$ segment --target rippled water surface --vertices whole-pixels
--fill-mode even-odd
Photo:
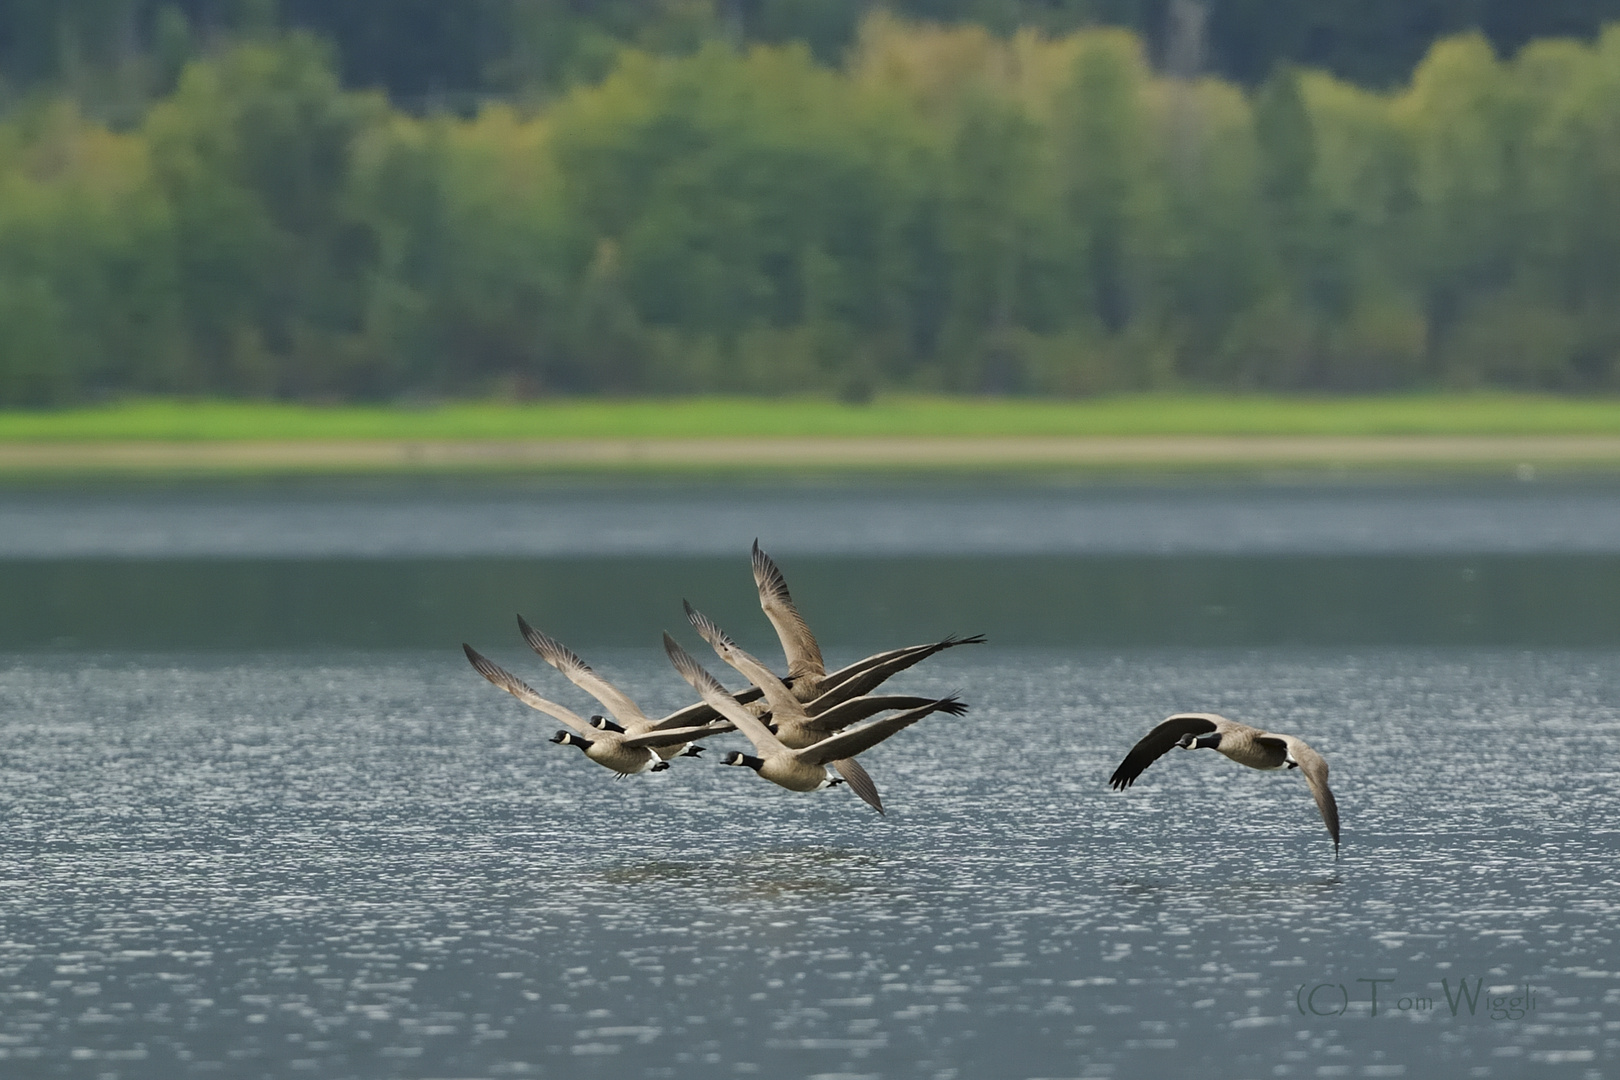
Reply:
[[[0,1077],[691,1077],[890,1078],[1613,1077],[1620,1067],[1620,488],[1608,483],[1077,484],[1054,481],[913,484],[400,482],[0,490]],[[746,570],[753,537],[775,553],[833,662],[952,632],[990,635],[906,672],[895,689],[965,697],[967,717],[931,717],[864,756],[890,811],[881,819],[843,789],[795,795],[713,761],[718,754],[624,781],[547,739],[556,726],[476,677],[457,648],[468,639],[564,703],[595,707],[521,646],[511,615],[521,610],[659,711],[691,700],[656,644],[689,597],[763,657],[779,656]],[[1208,752],[1173,752],[1122,794],[1105,781],[1128,747],[1170,711],[1211,710],[1305,738],[1330,760],[1346,841],[1338,862],[1299,775],[1248,771]]]
[[[1389,648],[1216,650],[991,645],[951,650],[895,681],[918,692],[962,691],[973,712],[925,720],[864,756],[889,805],[880,819],[842,789],[795,795],[704,759],[623,781],[546,739],[555,726],[475,677],[455,650],[210,653],[35,651],[0,657],[0,1069],[5,1076],[454,1077],[1609,1077],[1620,1069],[1620,655],[1612,649]],[[1345,826],[1338,862],[1299,776],[1248,771],[1208,752],[1172,752],[1123,795],[1104,783],[1125,750],[1166,713],[1208,709],[1304,737],[1329,759]],[[652,644],[587,656],[653,708],[684,704],[683,688]],[[558,699],[589,704],[508,635],[481,644]]]
[[[1611,481],[1420,483],[1318,482],[1087,482],[1023,477],[983,480],[853,484],[792,480],[774,482],[437,480],[268,482],[255,484],[0,490],[0,558],[413,558],[621,556],[730,556],[757,536],[776,554],[860,556],[972,555],[1425,554],[1620,554],[1620,486]]]

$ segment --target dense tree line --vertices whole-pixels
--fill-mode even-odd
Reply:
[[[228,38],[277,29],[304,29],[333,43],[339,75],[349,89],[383,88],[402,108],[470,110],[489,96],[545,97],[605,76],[623,46],[663,55],[692,53],[706,42],[782,44],[801,41],[825,64],[841,65],[865,18],[881,9],[911,20],[979,25],[1005,38],[1022,28],[1055,35],[1103,25],[1129,29],[1143,39],[1153,60],[1162,66],[1176,48],[1177,12],[1188,0],[452,0],[6,0],[0,7],[0,97],[39,87],[65,89],[115,121],[127,118],[150,95],[168,93],[183,60]],[[1283,63],[1318,68],[1363,85],[1385,88],[1405,81],[1436,39],[1477,29],[1501,55],[1510,55],[1533,39],[1552,36],[1592,38],[1606,21],[1620,19],[1620,0],[1197,0],[1201,61],[1210,71],[1253,86]]]
[[[1620,377],[1620,27],[1592,42],[1544,40],[1503,61],[1479,34],[1439,41],[1403,86],[1375,92],[1315,71],[1283,66],[1259,86],[1157,73],[1137,35],[1102,28],[1052,36],[903,22],[873,15],[839,68],[820,63],[807,47],[710,43],[679,55],[620,50],[606,76],[541,101],[487,102],[473,113],[404,111],[380,94],[345,90],[325,41],[269,25],[179,61],[170,90],[127,118],[95,117],[68,95],[34,95],[0,118],[0,403],[52,403],[127,392],[355,398],[502,392],[814,391],[859,396],[878,388],[1075,394],[1169,386],[1361,389],[1443,385],[1614,389]]]

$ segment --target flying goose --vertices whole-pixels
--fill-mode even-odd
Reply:
[[[845,781],[866,802],[882,813],[880,799],[865,772],[845,773],[842,781],[828,774],[827,764],[850,764],[855,756],[936,710],[934,705],[902,712],[797,749],[786,746],[765,724],[733,699],[721,684],[666,633],[663,638],[666,651],[680,675],[715,709],[748,737],[758,757],[732,751],[721,759],[721,764],[750,767],[761,777],[792,791],[816,791]]]
[[[598,729],[635,736],[661,730],[696,726],[683,721],[684,710],[658,720],[647,717],[638,704],[610,682],[599,675],[575,653],[562,643],[533,627],[519,614],[516,619],[524,638],[534,651],[578,686],[594,697],[609,711],[616,723],[608,722],[604,717],[592,717],[592,726]],[[698,756],[703,747],[673,745],[654,748],[659,757],[666,760],[678,756]],[[714,734],[730,730],[730,725],[714,728]]]
[[[1335,858],[1339,853],[1340,825],[1335,799],[1328,785],[1329,767],[1323,757],[1298,737],[1274,734],[1209,713],[1184,713],[1171,716],[1154,728],[1132,748],[1108,781],[1116,791],[1130,787],[1147,767],[1173,747],[1185,749],[1210,748],[1250,768],[1268,770],[1300,768],[1335,846]]]
[[[905,695],[864,695],[846,700],[813,713],[808,704],[800,701],[786,683],[765,664],[742,649],[710,619],[683,600],[689,622],[722,659],[762,691],[770,716],[769,725],[780,740],[791,749],[807,747],[851,725],[885,710],[933,706],[936,710],[959,716],[965,714],[967,706],[954,697],[937,699]]]
[[[808,703],[831,695],[823,708],[868,692],[893,675],[941,651],[960,645],[983,643],[982,634],[959,639],[953,635],[937,642],[881,652],[828,674],[817,641],[793,601],[779,567],[760,547],[757,538],[752,547],[752,568],[761,607],[775,629],[788,663],[787,681],[799,701]]]
[[[717,625],[682,600],[690,623],[722,659],[762,690],[770,715],[769,729],[789,749],[806,748],[859,721],[889,709],[920,709],[963,715],[967,707],[957,698],[932,699],[898,695],[866,695],[855,697],[814,714],[770,668],[740,648]],[[852,759],[833,761],[832,765],[879,813],[883,812],[876,785],[858,762]]]
[[[828,691],[803,702],[805,710],[813,716],[868,693],[894,673],[911,666],[921,659],[958,644],[980,643],[985,639],[978,635],[968,638],[949,637],[939,642],[893,650],[875,655],[827,676]],[[719,714],[702,700],[670,714],[664,719],[678,725],[692,726],[716,720]],[[751,685],[731,695],[741,704],[763,709],[765,705],[756,705],[764,695],[758,686]],[[729,726],[722,728],[717,725],[715,731],[732,730]]]
[[[558,732],[550,741],[581,748],[587,757],[622,776],[644,772],[666,770],[670,766],[655,751],[659,748],[678,746],[706,733],[706,729],[679,728],[628,735],[608,730],[595,729],[577,714],[563,706],[543,698],[521,680],[486,658],[464,642],[463,648],[474,668],[490,682],[511,694],[525,704],[558,720],[572,730]]]

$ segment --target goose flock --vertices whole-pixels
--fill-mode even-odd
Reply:
[[[777,632],[787,661],[788,675],[779,678],[768,665],[744,651],[714,622],[686,603],[688,620],[719,657],[750,681],[749,689],[733,694],[666,633],[664,648],[677,673],[699,694],[699,702],[655,720],[563,644],[518,617],[519,627],[530,648],[611,713],[586,719],[564,706],[543,697],[518,678],[464,643],[463,648],[474,668],[490,682],[568,727],[551,741],[580,748],[587,758],[622,776],[668,769],[671,758],[701,754],[697,739],[740,731],[753,746],[754,754],[731,752],[720,759],[722,764],[748,767],[765,779],[793,791],[812,791],[843,784],[880,814],[884,811],[876,784],[855,757],[933,712],[961,716],[968,708],[955,694],[939,698],[869,693],[891,676],[947,649],[984,640],[981,634],[886,651],[827,673],[817,641],[794,604],[781,571],[755,541],[751,562],[761,607]],[[857,727],[860,722],[886,711],[891,714]]]
[[[550,741],[579,748],[587,758],[621,776],[667,770],[673,758],[701,755],[700,739],[740,731],[754,752],[730,751],[720,758],[720,764],[750,768],[760,777],[789,790],[807,792],[843,784],[880,814],[884,807],[875,782],[855,757],[931,714],[964,715],[968,706],[955,694],[937,698],[871,692],[890,677],[954,646],[983,643],[982,634],[884,651],[828,673],[817,641],[791,598],[784,576],[755,540],[751,564],[761,607],[777,634],[788,666],[784,676],[744,650],[712,620],[683,600],[688,621],[719,658],[750,682],[746,690],[732,693],[666,632],[662,640],[668,659],[701,700],[655,720],[566,646],[517,616],[521,635],[540,657],[600,703],[609,714],[585,718],[546,697],[466,644],[462,646],[473,667],[490,682],[565,725]],[[1170,749],[1213,749],[1237,763],[1260,770],[1300,770],[1339,855],[1339,817],[1324,758],[1298,737],[1270,733],[1211,713],[1177,713],[1157,725],[1131,749],[1109,779],[1110,787],[1121,792]]]

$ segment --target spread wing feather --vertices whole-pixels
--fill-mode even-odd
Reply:
[[[845,780],[851,791],[876,810],[880,815],[884,813],[880,796],[875,783],[863,767],[853,758],[835,760],[831,764]]]
[[[1145,769],[1175,745],[1184,734],[1205,734],[1216,730],[1216,723],[1204,716],[1192,714],[1178,714],[1167,719],[1155,727],[1132,748],[1110,778],[1109,783],[1117,791],[1132,785]]]
[[[622,724],[646,725],[650,720],[636,703],[616,687],[598,674],[574,652],[560,642],[530,625],[520,613],[517,618],[521,633],[534,651],[578,686],[594,697]]]
[[[824,765],[840,759],[851,758],[870,748],[935,711],[939,702],[927,706],[898,713],[858,728],[849,729],[802,749],[792,751],[799,759],[808,763]]]
[[[477,671],[493,684],[511,694],[530,707],[553,717],[588,739],[600,738],[601,732],[591,727],[582,717],[563,706],[543,698],[520,679],[483,656],[465,642],[463,648],[469,660]]]
[[[934,710],[960,716],[966,712],[967,705],[954,696],[943,699],[936,699],[906,695],[865,695],[842,703],[812,716],[806,726],[813,730],[830,733],[838,731],[885,710],[919,708],[925,706],[934,706]]]
[[[674,728],[656,730],[637,735],[624,737],[621,741],[622,745],[634,747],[659,748],[678,745],[696,740],[716,733],[713,728],[706,726]]]
[[[700,701],[676,711],[655,722],[655,727],[674,726],[690,726],[716,720],[719,715],[708,702]],[[764,695],[757,686],[751,686],[730,696],[740,704],[747,704],[758,700]]]
[[[786,751],[785,747],[767,727],[726,693],[724,687],[675,641],[665,632],[664,643],[666,652],[678,672],[718,713],[744,733],[760,754]]]
[[[761,550],[757,538],[752,547],[752,568],[761,607],[777,633],[787,660],[790,678],[812,677],[818,679],[825,674],[824,662],[817,641],[793,601],[781,571],[770,557]]]
[[[1336,801],[1328,783],[1329,768],[1324,758],[1312,748],[1299,739],[1285,736],[1288,748],[1304,776],[1323,820],[1334,842],[1336,853],[1340,842],[1340,825]]]
[[[982,634],[967,638],[950,637],[939,642],[886,651],[857,662],[828,675],[819,682],[820,695],[806,705],[806,710],[813,714],[860,695],[868,693],[892,676],[939,652],[957,645],[983,643]]]
[[[705,641],[710,644],[720,658],[759,687],[773,710],[786,716],[804,716],[803,707],[783,681],[766,665],[742,649],[714,622],[683,600],[683,605],[691,624]]]

